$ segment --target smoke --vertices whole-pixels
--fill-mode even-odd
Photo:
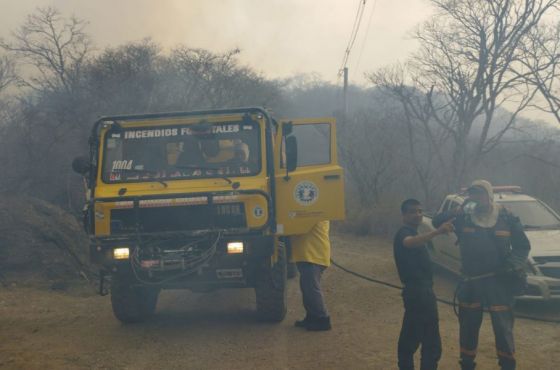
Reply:
[[[0,37],[5,37],[22,23],[26,15],[31,13],[38,7],[55,6],[65,15],[73,15],[89,21],[88,31],[99,48],[120,45],[149,37],[166,48],[172,48],[181,44],[217,52],[238,48],[242,50],[241,61],[271,78],[278,78],[300,73],[316,72],[329,81],[335,81],[355,16],[355,3],[346,1],[328,0],[319,2],[311,0],[226,0],[216,1],[194,0],[168,0],[156,2],[151,0],[89,1],[57,0],[23,0],[15,2],[4,0],[0,17]],[[414,49],[415,43],[405,36],[411,28],[429,14],[429,7],[423,0],[409,0],[404,4],[377,2],[369,34],[365,36],[366,26],[362,29],[357,41],[360,50],[354,50],[349,65],[356,80],[362,81],[364,72],[405,57],[408,52]],[[361,70],[357,71],[351,69],[360,65]]]

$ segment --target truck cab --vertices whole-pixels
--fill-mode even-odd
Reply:
[[[182,288],[202,292],[223,288],[255,288],[257,315],[266,321],[282,321],[286,312],[286,243],[282,242],[287,236],[306,233],[319,221],[344,218],[344,190],[342,169],[337,162],[335,120],[329,118],[276,121],[263,108],[240,108],[238,109],[102,117],[94,124],[90,139],[90,156],[75,159],[73,166],[86,180],[85,226],[90,238],[90,260],[100,268],[101,286],[109,278],[112,306],[116,317],[123,322],[139,322],[153,314],[160,290]]]

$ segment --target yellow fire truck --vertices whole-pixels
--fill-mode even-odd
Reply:
[[[263,108],[239,108],[235,109],[103,117],[94,124],[90,139],[90,156],[75,158],[73,169],[84,176],[86,185],[85,227],[90,237],[90,260],[100,268],[100,293],[106,280],[110,279],[111,302],[115,316],[124,323],[142,321],[154,313],[160,290],[186,288],[200,293],[220,288],[255,288],[257,315],[265,321],[282,321],[286,312],[286,243],[281,242],[287,236],[306,233],[319,221],[342,219],[344,215],[343,171],[337,161],[335,120],[331,118],[276,120]]]

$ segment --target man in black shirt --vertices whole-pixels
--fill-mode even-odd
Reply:
[[[421,343],[421,370],[436,370],[441,354],[441,341],[439,331],[438,315],[436,298],[432,289],[433,284],[431,262],[426,246],[427,242],[436,236],[453,231],[452,220],[442,224],[438,229],[431,232],[419,235],[417,230],[422,222],[423,215],[420,202],[414,199],[408,199],[401,204],[401,211],[404,225],[397,232],[394,239],[394,256],[399,276],[404,286],[402,293],[405,311],[398,344],[398,364],[400,370],[414,370],[413,356]]]

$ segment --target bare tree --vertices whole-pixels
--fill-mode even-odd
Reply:
[[[160,66],[166,60],[161,51],[161,47],[150,39],[145,39],[140,41],[125,44],[115,48],[109,48],[103,51],[99,56],[92,58],[85,69],[84,76],[85,83],[83,87],[87,92],[89,99],[95,106],[95,110],[104,114],[143,112],[161,110],[161,100],[170,100],[174,98],[170,88],[157,90],[163,76],[160,76]]]
[[[369,80],[379,88],[382,93],[391,97],[400,104],[400,119],[404,124],[403,135],[406,139],[408,145],[404,149],[407,154],[407,161],[411,163],[424,197],[424,203],[430,205],[442,184],[440,178],[448,173],[449,165],[446,154],[449,152],[448,143],[450,136],[450,132],[435,124],[433,116],[433,106],[427,97],[412,80],[410,84],[405,83],[406,68],[400,64],[392,67],[381,69],[369,75]],[[449,112],[444,111],[437,113],[444,115]]]
[[[237,57],[241,51],[237,49],[230,50],[224,53],[215,53],[202,49],[183,47],[174,49],[169,59],[176,81],[179,95],[187,105],[198,107],[208,107],[212,108],[241,105],[250,103],[266,106],[279,96],[276,86],[263,78],[248,67],[240,66]]]
[[[380,112],[375,110],[375,107],[365,107],[352,112],[344,123],[338,127],[338,150],[349,177],[349,184],[356,189],[357,199],[362,207],[369,208],[379,205],[382,198],[399,177],[399,171],[395,170],[402,161],[397,154],[398,150],[394,150],[400,145],[400,131],[394,126],[397,122],[388,111]]]
[[[436,15],[417,30],[415,36],[420,43],[420,50],[411,58],[409,65],[412,83],[424,93],[430,119],[447,132],[454,145],[450,166],[452,173],[451,186],[457,187],[469,177],[469,171],[488,153],[495,148],[506,133],[513,127],[520,112],[529,106],[537,91],[512,69],[521,54],[520,46],[538,24],[545,13],[558,5],[558,0],[431,0],[437,11]],[[511,113],[500,127],[496,127],[496,111],[506,107]],[[472,130],[476,125],[480,125],[480,129]]]
[[[16,78],[14,64],[13,60],[4,54],[3,56],[0,56],[0,93],[11,84],[15,82]]]
[[[2,93],[11,85],[15,83],[16,77],[13,60],[9,58],[9,56],[4,55],[0,55],[0,126],[4,126],[9,119],[10,113],[10,104],[9,99],[5,98]]]
[[[537,88],[541,99],[533,105],[536,109],[552,114],[558,123],[560,123],[560,87],[559,83],[560,73],[560,22],[554,25],[542,25],[533,29],[525,40],[521,47],[521,54],[519,60],[519,66],[515,71],[521,78],[525,78],[528,83]]]
[[[85,33],[86,22],[74,17],[64,18],[58,10],[51,7],[37,8],[36,12],[30,14],[20,28],[12,33],[13,42],[0,40],[0,47],[15,54],[23,61],[32,65],[36,70],[33,76],[22,80],[26,85],[35,89],[55,91],[60,87],[70,93],[81,74],[82,69],[91,47],[90,37]]]

